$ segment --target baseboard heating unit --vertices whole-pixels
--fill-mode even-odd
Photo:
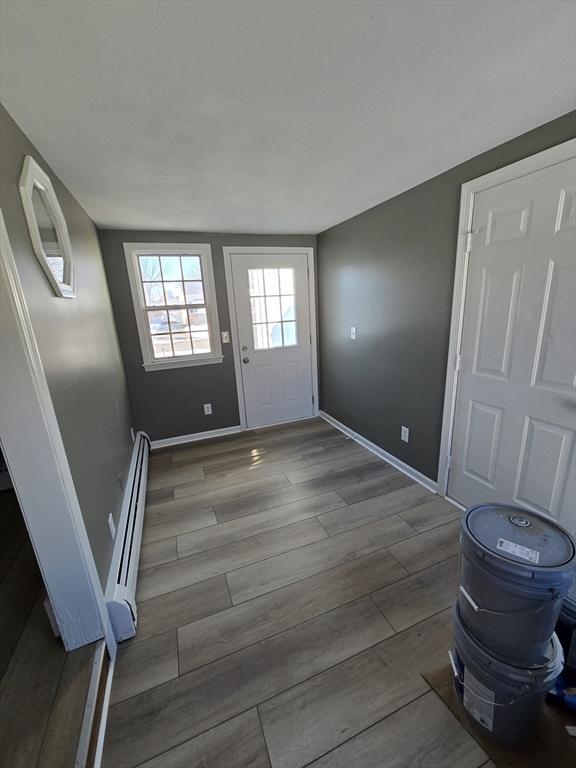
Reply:
[[[135,635],[137,622],[136,587],[142,535],[150,445],[150,440],[144,432],[139,431],[135,438],[132,457],[125,489],[120,518],[117,529],[116,539],[106,592],[106,602],[112,626],[118,643]]]

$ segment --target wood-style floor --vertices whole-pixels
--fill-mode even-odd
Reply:
[[[138,590],[139,624],[136,638],[122,646],[116,665],[103,764],[109,768],[143,765],[147,768],[286,768],[313,767],[480,768],[489,759],[427,684],[421,674],[445,664],[451,640],[450,611],[457,590],[459,511],[317,419],[153,454],[151,461]]]

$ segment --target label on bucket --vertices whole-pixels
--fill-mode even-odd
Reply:
[[[540,552],[499,537],[497,544],[497,549],[527,560],[535,564],[539,564]]]
[[[464,680],[463,703],[466,710],[470,713],[473,718],[489,731],[493,731],[494,707],[494,701],[495,697],[494,692],[486,687],[465,668],[464,673]]]

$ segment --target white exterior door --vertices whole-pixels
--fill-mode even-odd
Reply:
[[[310,417],[314,414],[312,372],[311,315],[309,293],[308,254],[304,252],[286,253],[232,253],[230,258],[236,316],[242,386],[247,426],[252,428]]]
[[[451,465],[449,472],[448,495],[467,506],[487,502],[510,502],[551,515],[572,532],[576,531],[576,161],[572,159],[483,191],[475,197],[461,348],[462,355],[456,402]]]

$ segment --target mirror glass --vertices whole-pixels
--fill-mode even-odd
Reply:
[[[34,185],[32,191],[32,203],[43,249],[45,253],[47,262],[54,276],[58,283],[64,283],[65,278],[64,273],[64,260],[62,248],[58,238],[57,230],[54,219],[49,206],[46,194],[40,187]]]

